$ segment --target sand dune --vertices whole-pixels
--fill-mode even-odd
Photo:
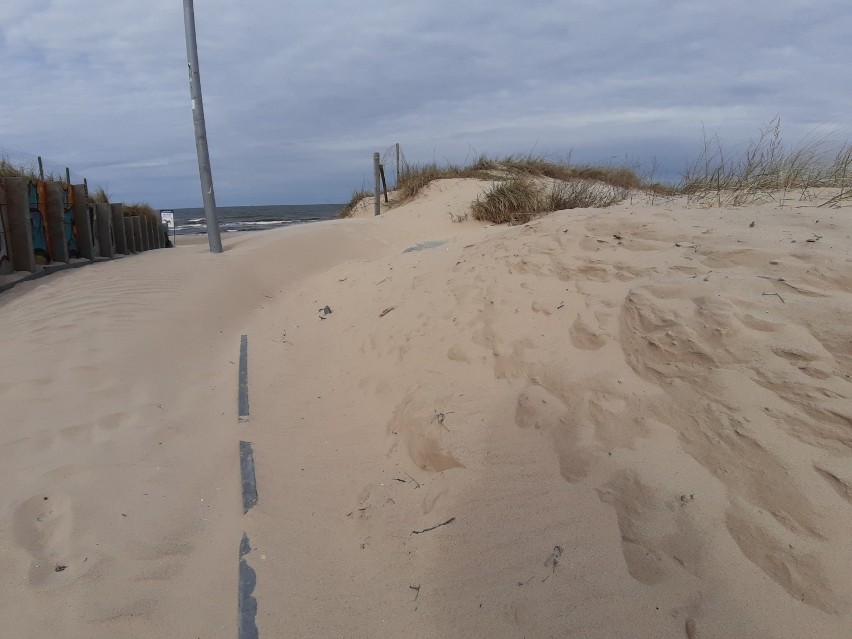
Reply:
[[[819,202],[703,210],[677,198],[650,205],[641,194],[611,209],[563,211],[515,228],[456,221],[486,185],[470,179],[435,182],[413,202],[360,218],[227,238],[226,253],[215,257],[196,245],[82,269],[26,284],[0,297],[0,393],[3,409],[0,454],[0,618],[13,637],[96,637],[168,635],[226,637],[236,634],[237,549],[243,530],[251,539],[260,636],[567,637],[846,637],[852,624],[852,329],[846,319],[852,309],[852,222],[847,209],[816,208]],[[241,516],[237,440],[253,441],[260,503]],[[251,418],[241,426],[236,419],[236,361],[240,334],[249,335]]]

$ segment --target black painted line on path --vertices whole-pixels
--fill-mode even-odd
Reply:
[[[254,595],[257,580],[255,570],[247,563],[245,556],[252,551],[248,536],[244,531],[239,550],[238,618],[238,639],[258,639],[258,630],[256,622],[257,612],[257,601]],[[252,443],[240,440],[239,445],[243,508],[244,515],[258,503],[258,497]],[[240,423],[247,421],[249,416],[247,352],[247,335],[241,335],[240,347],[238,401],[238,419]]]
[[[253,455],[252,442],[240,441],[239,443],[242,486],[242,492],[244,515],[258,502],[258,498]]]
[[[247,356],[247,335],[242,335],[240,343],[239,376],[238,403],[238,408],[239,422],[244,422],[248,420],[249,416],[248,383]]]
[[[238,639],[258,639],[258,631],[256,623],[257,607],[257,601],[253,594],[256,584],[256,574],[254,570],[245,560],[245,555],[251,552],[250,540],[244,531],[239,550],[239,578],[238,601]]]

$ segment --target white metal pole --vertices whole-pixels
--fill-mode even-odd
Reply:
[[[205,212],[208,238],[210,251],[216,253],[223,252],[218,222],[204,115],[197,48],[193,0],[183,0],[186,38],[187,58],[189,72],[194,126],[202,195]]]

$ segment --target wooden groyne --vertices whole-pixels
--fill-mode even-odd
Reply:
[[[167,231],[157,215],[128,215],[121,203],[90,203],[85,186],[20,177],[2,177],[0,181],[0,292],[20,282],[45,275],[55,271],[170,246]]]

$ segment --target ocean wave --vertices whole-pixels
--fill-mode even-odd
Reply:
[[[320,219],[314,219],[312,220],[281,220],[257,222],[248,221],[230,222],[226,221],[219,224],[220,232],[246,232],[266,230],[277,227],[282,227],[305,223],[320,221]],[[185,235],[192,234],[204,234],[207,230],[206,224],[176,225],[176,233]]]
[[[258,206],[216,207],[220,230],[224,232],[234,232],[257,231],[304,223],[333,219],[341,205],[280,205]],[[205,234],[207,229],[205,211],[199,208],[175,209],[176,233],[180,235]]]

